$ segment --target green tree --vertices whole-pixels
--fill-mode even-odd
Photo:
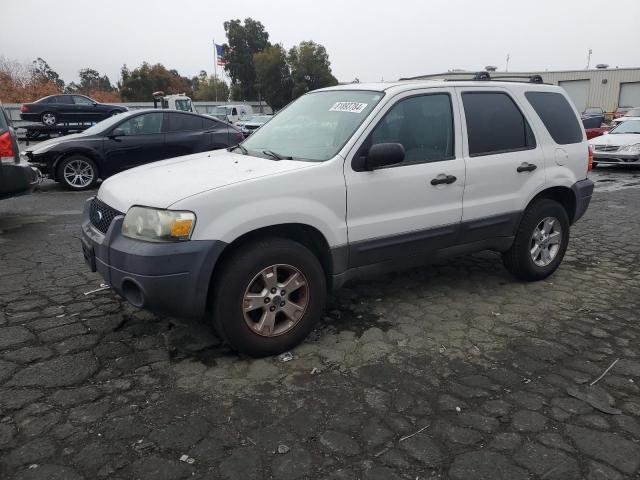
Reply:
[[[269,46],[269,36],[261,22],[246,17],[244,24],[238,19],[224,22],[224,28],[229,42],[223,45],[224,52],[225,68],[231,79],[232,87],[231,91],[233,100],[253,100],[257,98],[255,65],[253,59],[254,54],[262,51]]]
[[[289,52],[289,62],[293,84],[293,98],[296,98],[309,91],[329,86],[337,85],[337,80],[332,74],[329,59],[325,47],[312,41],[303,41],[297,47],[293,47]]]
[[[281,45],[277,44],[266,48],[263,52],[254,53],[253,59],[256,72],[256,87],[261,96],[274,111],[279,110],[290,102],[292,98],[292,81],[285,50]]]
[[[199,101],[227,101],[229,97],[229,88],[226,83],[213,75],[208,76],[206,71],[201,71],[198,77],[196,77],[197,83],[194,93],[194,100]]]
[[[144,61],[140,67],[130,70],[124,65],[121,70],[121,78],[118,84],[123,101],[141,101],[146,102],[151,101],[153,92],[162,91],[166,94],[171,94],[184,93],[192,97],[193,91],[194,79],[190,79],[182,76],[175,70],[169,70],[160,63],[151,65]],[[194,81],[197,82],[197,76]]]
[[[72,82],[67,86],[65,90],[70,93],[78,93],[86,95],[91,95],[92,92],[96,91],[107,92],[111,92],[115,90],[114,86],[111,83],[107,75],[101,76],[99,72],[90,68],[86,68],[79,71],[80,82],[78,83]]]
[[[32,63],[32,69],[31,69],[33,78],[35,81],[44,82],[50,82],[60,89],[64,88],[64,81],[60,77],[58,73],[53,70],[45,60],[39,57],[34,61]]]

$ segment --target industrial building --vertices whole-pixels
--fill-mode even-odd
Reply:
[[[498,78],[508,76],[523,76],[540,75],[545,83],[558,85],[564,88],[572,99],[579,111],[583,111],[589,107],[600,107],[607,112],[615,111],[619,107],[640,107],[640,68],[609,68],[605,65],[598,65],[599,68],[586,70],[546,71],[516,72],[505,72],[493,71],[493,67],[486,67],[490,72],[491,78]],[[402,80],[433,79],[459,79],[464,78],[463,71],[451,71],[446,73],[432,74],[402,79]],[[470,76],[475,72],[469,71]]]

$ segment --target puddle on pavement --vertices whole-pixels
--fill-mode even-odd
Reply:
[[[44,223],[50,220],[52,218],[49,216],[24,216],[14,216],[0,217],[0,234],[4,233],[10,230],[15,230],[27,225],[39,223]]]

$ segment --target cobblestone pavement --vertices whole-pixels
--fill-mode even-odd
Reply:
[[[640,171],[608,170],[595,174],[599,188],[586,217],[572,229],[572,239],[563,266],[547,282],[521,283],[508,276],[496,254],[484,253],[401,274],[394,274],[342,289],[331,297],[324,322],[287,362],[277,358],[255,360],[237,356],[220,345],[207,325],[159,317],[127,306],[109,290],[84,295],[98,287],[102,279],[86,270],[79,247],[79,210],[88,194],[68,193],[49,183],[38,194],[0,202],[0,478],[69,480],[102,478],[117,479],[381,479],[606,479],[639,478],[640,460],[640,245]],[[589,384],[618,358],[612,369],[591,388]]]

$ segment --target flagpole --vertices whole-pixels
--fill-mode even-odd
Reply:
[[[217,64],[218,60],[217,47],[215,43],[215,39],[213,39],[214,53],[214,83],[215,99],[216,103],[218,101],[217,96]]]

